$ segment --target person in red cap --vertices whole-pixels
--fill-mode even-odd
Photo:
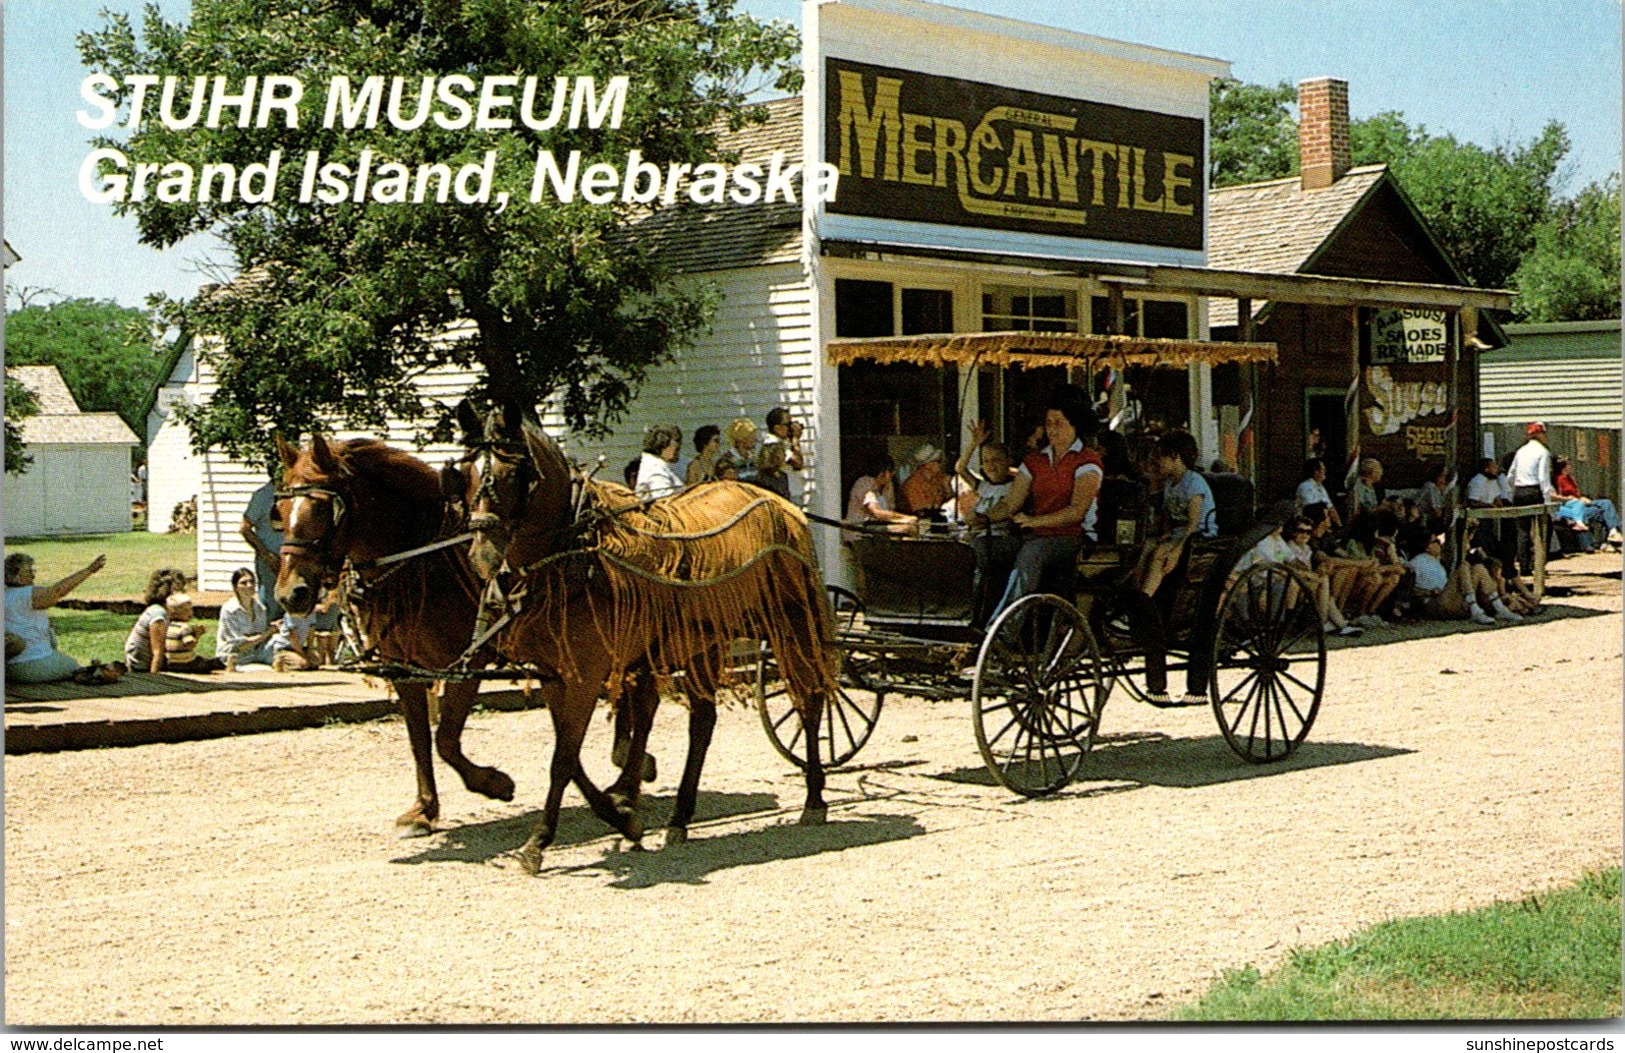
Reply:
[[[1513,505],[1535,505],[1544,504],[1556,499],[1550,453],[1546,445],[1546,428],[1542,422],[1536,421],[1527,425],[1528,440],[1514,455],[1508,475]],[[1517,559],[1519,573],[1531,575],[1533,567],[1533,545],[1531,537],[1532,519],[1518,518]]]

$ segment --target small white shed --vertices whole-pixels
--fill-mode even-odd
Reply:
[[[4,476],[5,536],[47,536],[122,532],[131,529],[131,457],[138,437],[116,413],[82,412],[55,366],[15,366],[6,371],[36,395],[40,412],[20,422],[22,437],[32,461],[24,474]]]

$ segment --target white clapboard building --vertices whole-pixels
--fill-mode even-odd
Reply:
[[[131,461],[138,437],[115,412],[82,412],[55,366],[9,366],[7,372],[35,395],[39,412],[20,421],[20,430],[31,463],[23,473],[4,475],[4,516],[6,537],[72,535],[129,531],[131,524]]]

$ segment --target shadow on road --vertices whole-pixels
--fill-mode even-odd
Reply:
[[[840,818],[818,826],[800,826],[791,821],[763,829],[711,835],[704,829],[693,831],[689,842],[654,852],[622,852],[585,865],[569,868],[572,873],[603,871],[616,876],[610,887],[625,889],[647,888],[670,883],[703,884],[709,875],[727,869],[799,858],[906,839],[926,832],[913,816],[842,813]]]
[[[397,863],[456,862],[484,863],[518,849],[527,839],[541,817],[541,809],[536,809],[520,815],[445,830],[438,842],[420,852],[392,860]],[[773,794],[712,792],[702,790],[698,795],[694,823],[774,811],[780,806]],[[561,808],[554,845],[561,847],[583,843],[614,833],[585,804]],[[646,829],[652,831],[664,826],[672,812],[675,799],[673,795],[645,795],[639,807]]]
[[[1159,732],[1108,734],[1098,738],[1094,750],[1086,757],[1074,783],[1055,797],[1093,796],[1148,786],[1195,788],[1273,776],[1308,769],[1380,759],[1405,754],[1411,750],[1356,743],[1306,742],[1286,760],[1257,765],[1244,761],[1234,753],[1219,734],[1197,738],[1175,738]],[[948,781],[985,786],[996,785],[985,765],[926,775]],[[1101,787],[1097,783],[1115,783],[1120,785]]]
[[[273,690],[290,691],[318,687],[344,687],[353,681],[326,676],[319,671],[280,674],[267,671],[263,674],[245,672],[229,675],[130,672],[114,684],[88,686],[66,681],[44,684],[6,684],[5,707],[8,712],[62,712],[67,707],[55,704],[86,700],[158,696],[176,694],[205,694]]]

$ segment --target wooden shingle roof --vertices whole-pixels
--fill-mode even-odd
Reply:
[[[676,207],[666,208],[633,223],[630,233],[641,245],[654,250],[673,271],[692,273],[796,261],[800,257],[802,208],[799,202],[761,202],[746,206],[730,203],[701,207],[685,200]],[[769,101],[767,122],[718,135],[719,150],[737,153],[739,162],[755,162],[766,168],[773,153],[783,150],[785,166],[802,161],[802,105],[799,97]],[[795,182],[799,196],[800,179]]]
[[[1298,176],[1210,190],[1208,222],[1208,266],[1217,269],[1283,274],[1299,273],[1385,177],[1388,168],[1382,164],[1357,167],[1328,187],[1304,192]],[[1210,325],[1229,326],[1236,324],[1235,301],[1216,298],[1210,302]],[[1256,302],[1255,311],[1265,306]]]
[[[138,444],[138,438],[121,417],[114,413],[102,412],[82,413],[56,366],[9,366],[6,372],[35,395],[40,411],[18,422],[24,444]]]
[[[57,367],[52,365],[9,366],[6,372],[35,395],[39,415],[74,414],[80,413],[80,408],[61,376]]]

